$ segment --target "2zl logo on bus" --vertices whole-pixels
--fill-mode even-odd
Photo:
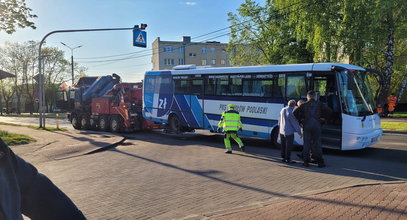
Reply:
[[[167,102],[167,98],[163,98],[165,99],[159,99],[159,103],[158,108],[161,109],[166,109]]]

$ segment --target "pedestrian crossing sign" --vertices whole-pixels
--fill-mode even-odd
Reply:
[[[146,45],[146,32],[139,29],[134,29],[133,32],[133,46],[144,47],[145,49]]]

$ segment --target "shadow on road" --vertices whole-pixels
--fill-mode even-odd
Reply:
[[[51,132],[56,133],[59,135],[63,135],[75,140],[82,141],[97,147],[104,148],[116,145],[118,143],[114,143],[102,141],[97,141],[96,138],[94,140],[91,135],[95,134],[99,136],[98,139],[101,135],[101,137],[108,138],[115,136],[119,136],[117,135],[110,134],[108,133],[104,133],[92,131],[80,131],[80,134],[85,135],[87,135],[79,137],[74,135],[66,132],[62,132],[50,131]]]
[[[351,151],[343,151],[324,149],[324,157],[327,164],[326,168],[319,168],[311,166],[310,168],[303,167],[300,160],[297,164],[289,165],[293,169],[301,169],[310,172],[316,172],[334,175],[348,176],[380,181],[390,181],[407,180],[407,172],[404,171],[407,164],[407,150],[388,149],[380,148],[368,148],[363,150]],[[185,147],[193,145],[199,145],[221,149],[223,149],[223,135],[219,134],[203,134],[195,133],[179,135],[169,135],[155,131],[145,131],[125,136],[129,139],[137,140],[177,147]],[[271,147],[271,143],[264,140],[250,138],[248,139],[242,139],[246,146],[246,154],[233,154],[235,155],[273,162],[280,162],[280,150]],[[302,150],[296,147],[296,151],[293,151],[292,158],[296,159],[295,154]],[[234,142],[234,149],[237,149],[237,145]]]

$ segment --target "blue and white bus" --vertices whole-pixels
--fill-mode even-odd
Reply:
[[[216,68],[198,68],[194,65],[177,66],[173,70],[149,71],[145,74],[143,89],[143,116],[147,119],[163,124],[175,132],[191,131],[197,129],[216,130],[222,112],[226,110],[228,104],[234,104],[240,113],[244,131],[239,132],[239,136],[263,138],[277,142],[279,112],[286,104],[288,100],[293,99],[297,100],[301,99],[306,100],[306,94],[308,90],[316,91],[318,100],[327,104],[333,111],[332,117],[324,123],[322,133],[322,141],[323,147],[344,150],[362,149],[374,144],[381,139],[382,133],[380,126],[380,119],[376,111],[373,93],[367,77],[367,71],[361,67],[347,64],[330,63],[257,66]],[[296,135],[295,140],[296,144],[303,145],[303,140]]]

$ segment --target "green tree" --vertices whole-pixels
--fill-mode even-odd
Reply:
[[[371,24],[374,30],[375,42],[376,47],[380,50],[380,56],[384,58],[384,69],[381,69],[384,74],[384,82],[380,93],[379,100],[380,103],[384,103],[387,97],[391,91],[396,92],[397,88],[392,87],[392,80],[394,71],[398,69],[400,75],[405,75],[406,58],[402,58],[403,62],[399,63],[397,58],[396,53],[405,54],[405,45],[407,41],[407,5],[404,0],[375,0],[375,7],[373,13],[374,22]],[[397,81],[402,81],[402,78]]]
[[[31,13],[32,9],[28,8],[26,5],[25,0],[0,0],[0,31],[4,31],[9,34],[15,33],[17,27],[23,28],[27,27],[36,28],[33,22],[29,21],[30,18],[36,18],[37,16]]]
[[[278,8],[286,8],[288,16],[287,21],[294,30],[291,34],[298,40],[306,41],[306,47],[314,53],[313,61],[322,62],[333,62],[337,60],[340,55],[339,39],[338,34],[339,20],[341,20],[340,10],[341,6],[339,1],[318,0],[320,1],[312,0],[275,0],[274,3]]]
[[[15,92],[12,87],[12,79],[8,78],[0,80],[0,94],[2,97],[2,101],[4,100],[5,105],[6,113],[9,113],[11,108],[12,99]],[[3,112],[3,109],[0,111]],[[4,106],[2,105],[1,105],[2,107]]]
[[[17,112],[19,112],[21,104],[25,103],[29,103],[30,108],[29,109],[31,113],[34,109],[34,95],[35,91],[38,91],[38,84],[34,77],[38,75],[38,42],[30,41],[23,43],[7,43],[2,47],[0,47],[0,67],[5,70],[14,74],[16,77],[8,80],[8,82],[12,82],[13,95],[17,98]],[[52,108],[55,103],[55,95],[62,84],[71,81],[70,66],[70,62],[64,58],[64,52],[57,48],[53,47],[45,47],[43,50],[43,64],[45,80],[46,96],[45,103]],[[76,64],[76,72],[79,74],[83,74],[87,69]],[[8,90],[4,90],[7,94]]]
[[[405,58],[401,60],[397,57],[405,53],[404,45],[407,40],[407,5],[404,0],[292,0],[276,0],[272,2],[276,8],[289,8],[290,12],[287,21],[290,26],[294,29],[293,33],[297,41],[306,40],[307,48],[312,51],[314,55],[313,60],[317,62],[348,62],[346,60],[353,64],[376,69],[383,72],[384,80],[382,84],[379,98],[379,102],[383,104],[390,91],[396,92],[401,85],[400,81],[393,83],[392,81],[393,75],[399,77],[403,78],[405,74]]]
[[[251,0],[246,0],[237,11],[237,14],[231,13],[228,14],[228,20],[231,24],[231,33],[228,48],[228,52],[233,65],[257,65],[268,64],[297,63],[308,62],[312,61],[312,54],[305,48],[306,42],[302,40],[298,41],[292,33],[294,32],[293,28],[287,22],[287,14],[285,11],[276,9],[271,1],[267,1],[264,7]]]

